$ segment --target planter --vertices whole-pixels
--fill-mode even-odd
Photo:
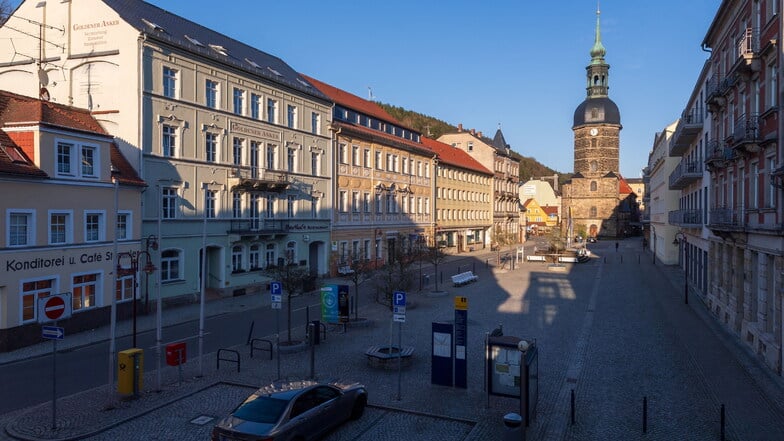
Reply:
[[[411,365],[413,357],[414,347],[403,347],[400,349],[396,346],[386,344],[373,346],[369,348],[365,351],[369,366],[386,370],[392,370],[397,369],[399,365],[402,367],[407,367]]]

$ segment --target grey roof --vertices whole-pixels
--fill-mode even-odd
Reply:
[[[573,128],[587,124],[610,124],[621,125],[620,112],[617,105],[608,97],[596,97],[592,98],[588,98],[581,103],[574,112],[574,121]],[[595,118],[593,115],[593,109],[597,110]]]
[[[103,0],[105,4],[117,12],[122,19],[141,32],[149,36],[222,63],[228,64],[252,74],[323,100],[328,100],[323,94],[311,85],[283,60],[165,10],[140,0]]]
[[[500,128],[499,128],[496,133],[492,141],[492,146],[496,148],[497,150],[501,150],[503,151],[507,148],[509,148],[509,146],[506,142],[502,132]]]

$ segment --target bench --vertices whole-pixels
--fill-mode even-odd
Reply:
[[[557,260],[561,263],[578,263],[578,258],[573,256],[559,256]]]
[[[461,286],[478,280],[478,276],[474,275],[472,271],[468,271],[451,276],[452,281],[454,286]]]
[[[368,364],[372,367],[376,367],[386,369],[396,369],[399,362],[402,367],[409,367],[412,361],[414,349],[413,347],[404,347],[399,351],[397,346],[381,345],[376,345],[369,348],[364,352],[368,360]]]
[[[539,255],[528,255],[527,257],[526,255],[526,260],[530,262],[533,261],[545,262],[546,261],[545,256]]]

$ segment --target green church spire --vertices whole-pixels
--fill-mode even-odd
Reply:
[[[600,12],[598,0],[597,2],[595,39],[595,41],[590,53],[592,58],[592,64],[599,64],[603,63],[606,50],[602,44],[601,40],[600,19]]]

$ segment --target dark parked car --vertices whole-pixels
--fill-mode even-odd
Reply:
[[[213,429],[211,437],[212,441],[305,441],[318,439],[334,428],[350,419],[357,419],[361,417],[367,403],[367,389],[359,383],[342,383],[338,382],[322,383],[311,381],[299,381],[272,385],[261,388],[251,395],[228,416],[220,420]]]

